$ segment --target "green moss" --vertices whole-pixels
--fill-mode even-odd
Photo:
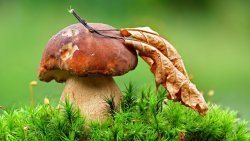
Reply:
[[[130,83],[126,88],[119,112],[113,106],[112,100],[105,99],[110,107],[110,115],[113,117],[101,124],[97,123],[86,124],[84,118],[80,115],[79,110],[73,108],[71,104],[66,101],[62,110],[48,105],[38,105],[33,111],[31,107],[24,107],[26,108],[4,110],[0,117],[0,140],[83,140],[122,140],[126,141],[131,140],[180,140],[182,137],[186,141],[245,141],[250,140],[249,130],[247,128],[247,123],[237,118],[236,112],[228,110],[223,110],[218,106],[214,104],[209,104],[210,112],[205,116],[201,116],[196,112],[183,106],[179,102],[165,101],[165,91],[161,89],[157,95],[149,89],[138,93]]]

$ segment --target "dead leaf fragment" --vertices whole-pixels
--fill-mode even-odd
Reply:
[[[155,47],[150,44],[144,42],[132,40],[127,39],[124,43],[131,46],[135,48],[134,49],[138,50],[139,54],[144,60],[146,62],[150,65],[151,70],[154,74],[157,87],[161,84],[161,85],[167,89],[169,93],[168,98],[169,99],[182,102],[182,104],[183,104],[197,111],[201,114],[205,114],[208,110],[207,104],[206,103],[202,95],[197,89],[195,85],[190,82],[189,78],[185,75],[178,69],[177,68],[169,58],[165,56],[162,52]]]
[[[179,141],[185,141],[185,132],[183,130],[179,135]]]
[[[131,28],[123,29],[121,30],[121,34],[126,37],[130,36],[131,37],[137,40],[148,44],[156,48],[157,49],[172,62],[175,67],[188,78],[188,75],[186,69],[185,69],[183,61],[175,48],[166,40],[160,36],[159,35],[159,34],[148,27],[143,27],[145,28],[139,27],[141,28]],[[150,58],[147,58],[143,55],[142,54],[144,60],[148,60],[146,62],[150,60]]]

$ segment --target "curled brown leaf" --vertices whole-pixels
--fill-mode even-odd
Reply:
[[[125,40],[125,44],[132,46],[134,49],[138,50],[139,54],[150,66],[151,70],[154,74],[157,87],[161,84],[161,85],[167,89],[169,93],[168,98],[172,100],[179,101],[183,104],[197,111],[201,114],[206,114],[208,110],[207,104],[206,103],[202,95],[197,89],[195,85],[191,83],[189,79],[174,65],[173,64],[169,58],[164,55],[155,47],[151,45],[144,42],[132,40]]]
[[[139,28],[130,28],[122,29],[121,32],[122,35],[127,37],[130,36],[135,39],[137,40],[148,44],[151,45],[157,49],[172,62],[175,67],[188,78],[188,75],[186,70],[184,66],[183,59],[182,61],[181,57],[175,48],[166,40],[160,36],[159,35],[159,34],[148,27],[141,27]],[[145,60],[149,60],[148,58]]]

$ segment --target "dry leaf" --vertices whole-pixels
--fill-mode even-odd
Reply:
[[[181,131],[183,132],[180,132],[179,137],[179,141],[185,141],[185,135],[186,137],[185,131]]]
[[[127,39],[124,43],[131,46],[135,49],[139,51],[139,55],[150,65],[151,69],[151,70],[154,74],[157,87],[161,84],[167,89],[169,93],[168,98],[172,100],[179,101],[180,101],[185,105],[197,111],[201,114],[206,114],[206,113],[208,109],[207,105],[202,95],[197,89],[195,85],[191,83],[189,79],[179,70],[177,68],[171,61],[171,60],[162,53],[155,47],[149,44],[139,41],[138,41]]]
[[[148,44],[151,45],[156,48],[171,61],[176,68],[188,78],[188,75],[181,57],[173,46],[166,40],[160,36],[159,35],[159,34],[148,27],[140,27],[138,28],[129,28],[123,29],[121,30],[121,34],[126,37],[130,36],[134,38],[135,39]],[[150,60],[150,58],[143,57],[144,60]],[[142,56],[144,56],[143,54]]]

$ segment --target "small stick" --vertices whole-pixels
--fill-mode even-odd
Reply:
[[[105,35],[99,32],[95,29],[87,24],[87,22],[78,15],[74,10],[75,9],[70,9],[69,12],[70,13],[74,15],[78,21],[84,25],[89,31],[89,32],[98,34],[99,35],[110,38],[119,39],[126,40],[122,37],[115,36]]]
[[[89,31],[89,32],[94,33],[92,32],[96,32],[96,30],[87,24],[87,22],[78,15],[74,10],[75,9],[70,9],[69,12],[70,13],[74,15],[78,21],[84,25]]]

